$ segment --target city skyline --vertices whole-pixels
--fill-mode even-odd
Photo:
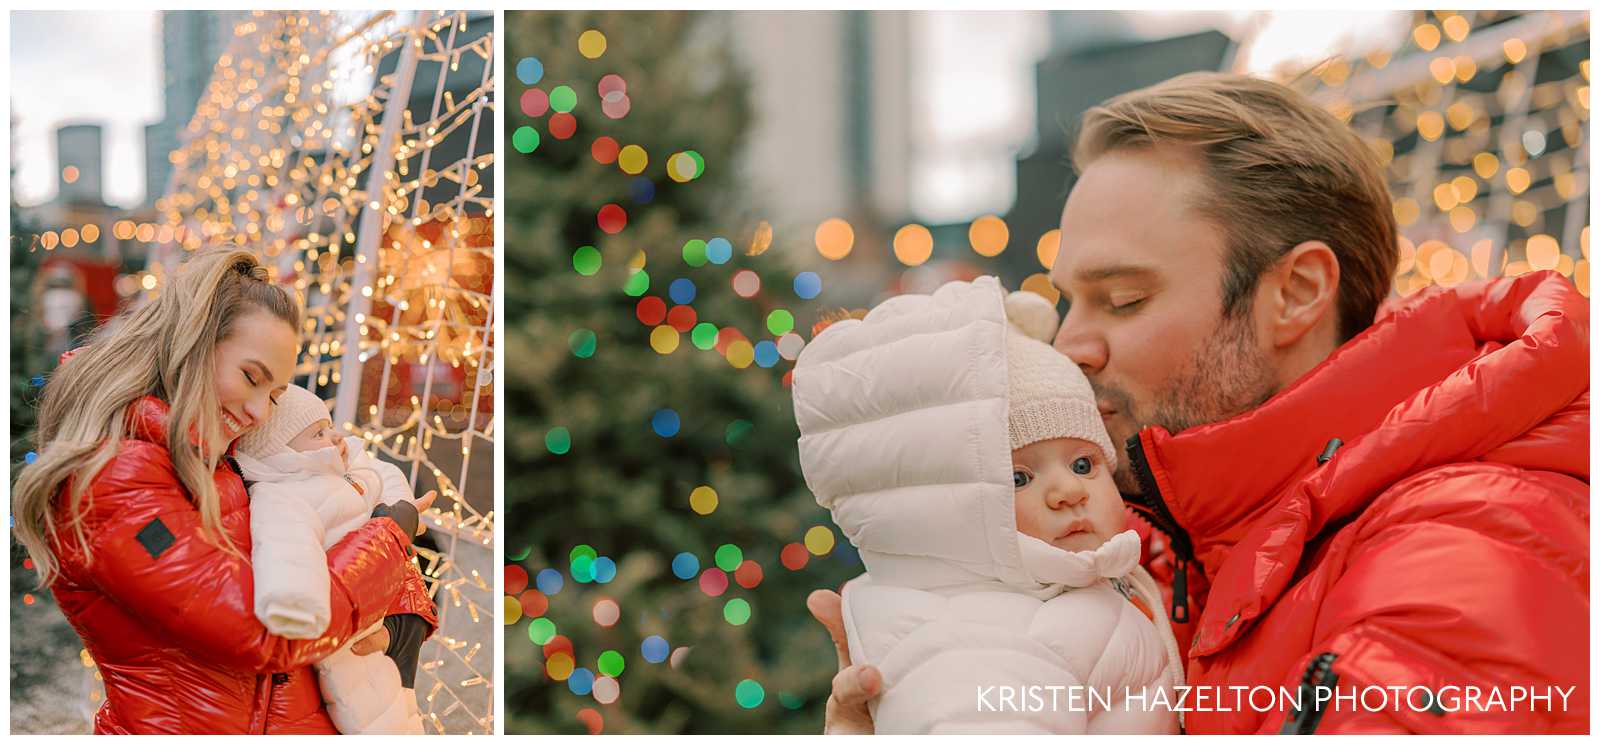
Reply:
[[[67,124],[98,124],[104,128],[104,200],[111,205],[132,209],[145,201],[144,126],[160,121],[163,115],[160,11],[135,11],[92,13],[65,11],[30,11],[11,13],[11,131],[14,201],[31,208],[55,198],[57,182],[55,130]],[[106,85],[106,69],[116,69],[116,85]]]

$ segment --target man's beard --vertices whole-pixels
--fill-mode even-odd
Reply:
[[[1113,439],[1135,435],[1147,426],[1158,425],[1174,435],[1188,428],[1222,420],[1259,406],[1279,389],[1270,360],[1256,345],[1256,336],[1247,311],[1234,318],[1224,318],[1210,337],[1199,343],[1185,362],[1156,393],[1153,406],[1139,407],[1125,391],[1090,379],[1097,398],[1108,403],[1133,425],[1132,432],[1112,433]],[[1132,473],[1130,462],[1125,453],[1119,458],[1114,480],[1124,494],[1142,494],[1143,489]],[[1126,440],[1115,443],[1119,448],[1126,445]]]

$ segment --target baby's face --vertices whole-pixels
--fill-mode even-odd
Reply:
[[[310,425],[287,443],[288,447],[293,450],[301,452],[308,452],[330,447],[336,448],[342,460],[348,464],[347,447],[344,439],[337,434],[330,419],[323,419]]]
[[[1069,551],[1093,550],[1125,529],[1126,519],[1122,500],[1099,447],[1088,441],[1074,438],[1059,438],[1033,443],[1012,452],[1016,521],[1020,532]]]

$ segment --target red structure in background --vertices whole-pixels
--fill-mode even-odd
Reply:
[[[115,286],[120,264],[86,254],[74,255],[57,253],[42,261],[36,276],[43,278],[63,269],[75,273],[79,280],[87,302],[89,312],[94,316],[97,325],[106,321],[120,309],[120,300]]]
[[[485,330],[490,309],[487,300],[474,307],[451,289],[491,295],[494,278],[493,260],[488,250],[494,243],[492,218],[479,215],[458,220],[430,220],[414,228],[409,221],[393,225],[385,232],[379,275],[394,274],[396,282],[373,300],[369,314],[374,332],[388,333],[389,326],[417,326],[442,314],[451,324],[437,336],[440,350],[460,348],[470,335],[472,352],[461,356],[459,367],[437,354],[425,363],[420,359],[428,344],[408,342],[397,363],[390,366],[384,403],[386,425],[395,423],[412,409],[411,397],[428,395],[430,416],[438,414],[448,429],[466,428],[477,383],[492,366],[492,356],[485,358],[485,371],[477,370],[480,349],[493,346],[492,330]],[[364,365],[359,406],[364,410],[377,402],[385,367],[385,355],[373,355]],[[492,383],[487,383],[477,397],[478,427],[493,410]],[[450,235],[451,226],[464,223],[458,239]],[[443,308],[429,307],[429,298],[446,301]],[[452,239],[462,247],[481,250],[449,250]],[[396,313],[399,301],[407,301],[407,308]]]

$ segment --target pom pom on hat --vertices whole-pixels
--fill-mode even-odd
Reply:
[[[1103,451],[1108,468],[1115,469],[1118,457],[1099,413],[1092,387],[1076,363],[1050,346],[1059,324],[1053,304],[1037,294],[1019,290],[1010,294],[1004,302],[1009,327],[1006,339],[1008,378],[1008,414],[1011,450],[1016,450],[1038,441],[1062,438],[1082,439],[1096,444]]]
[[[1027,291],[1017,291],[1009,293],[1005,300],[1005,313],[1008,321],[1030,338],[1047,344],[1053,342],[1059,323],[1059,318],[1051,302],[1038,294]]]

